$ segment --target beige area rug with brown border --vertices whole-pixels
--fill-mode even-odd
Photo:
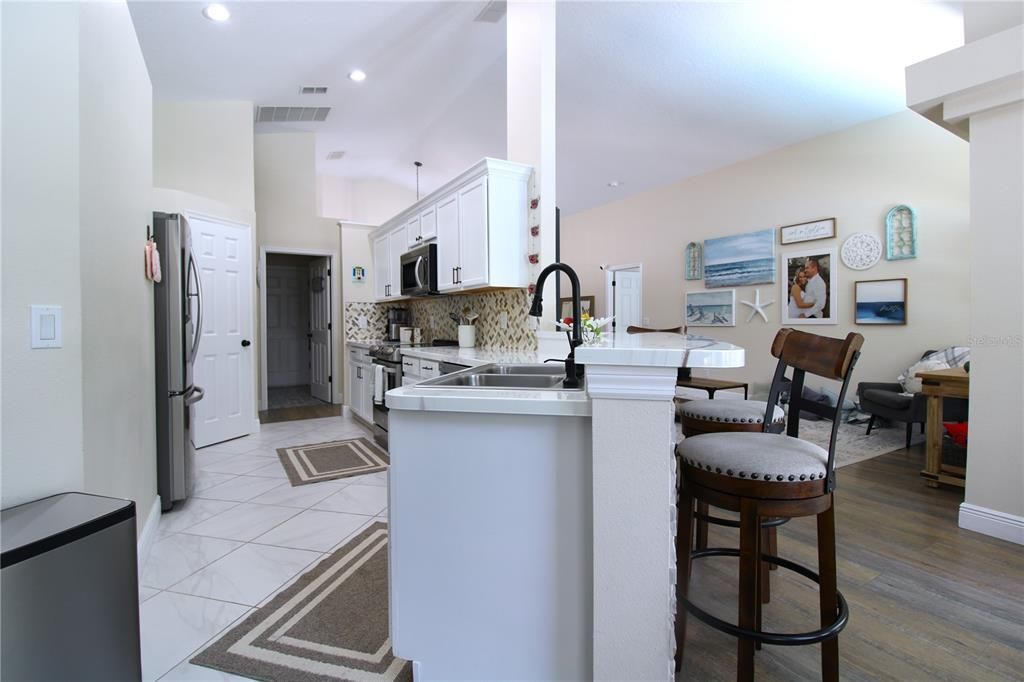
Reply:
[[[195,664],[254,679],[278,682],[321,682],[347,680],[363,682],[412,681],[411,663],[395,657],[391,649],[388,604],[388,528],[386,523],[376,521],[191,660]]]
[[[366,438],[356,438],[347,440],[281,448],[276,451],[292,485],[296,486],[341,478],[373,473],[387,470],[389,465],[388,454]]]

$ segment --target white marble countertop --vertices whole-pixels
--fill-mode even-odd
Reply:
[[[601,345],[581,346],[576,349],[576,362],[585,365],[610,365],[664,367],[729,368],[743,367],[745,363],[745,350],[741,347],[704,336],[660,333],[628,334],[624,332],[618,332],[613,335],[604,335]]]

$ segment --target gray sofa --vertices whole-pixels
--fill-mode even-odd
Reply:
[[[877,417],[896,422],[906,422],[906,448],[910,447],[913,425],[920,424],[923,432],[926,416],[926,398],[921,392],[910,396],[903,395],[903,388],[899,382],[862,382],[858,384],[857,391],[861,411],[871,414],[866,433],[870,434]],[[946,398],[943,401],[943,421],[948,422],[962,422],[968,420],[968,399]],[[922,359],[937,351],[929,350],[922,355]]]

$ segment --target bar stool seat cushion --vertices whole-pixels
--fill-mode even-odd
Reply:
[[[759,424],[763,423],[767,405],[766,401],[720,399],[716,399],[687,401],[678,408],[681,416],[689,419],[722,423],[742,423]],[[773,424],[783,423],[785,419],[785,414],[782,408],[776,404],[773,417]]]
[[[724,432],[697,435],[685,439],[678,445],[678,453],[685,464],[714,473],[736,478],[778,482],[795,482],[824,479],[826,473],[828,454],[826,450],[808,441],[779,434],[752,432]]]

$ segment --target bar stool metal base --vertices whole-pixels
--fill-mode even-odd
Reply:
[[[692,603],[687,597],[682,597],[682,605],[699,620],[716,629],[736,637],[752,640],[757,643],[784,646],[797,646],[815,644],[836,637],[848,625],[849,615],[848,605],[841,591],[837,590],[838,614],[834,622],[817,630],[800,633],[777,633],[758,631],[743,628],[718,618]],[[819,584],[821,580],[817,573],[798,563],[774,555],[760,554],[761,561],[774,564],[797,573]],[[740,557],[740,550],[733,548],[708,548],[691,552],[691,559],[719,556]]]

